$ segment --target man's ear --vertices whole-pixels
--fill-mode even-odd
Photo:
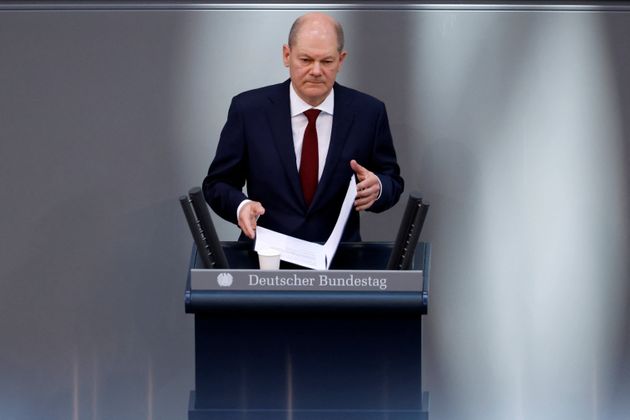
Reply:
[[[289,67],[289,61],[290,51],[290,47],[286,44],[284,44],[282,48],[283,62],[285,67]]]
[[[341,70],[342,66],[347,55],[347,53],[346,51],[342,51],[340,54],[339,59],[339,71]]]

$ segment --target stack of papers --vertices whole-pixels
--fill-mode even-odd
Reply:
[[[352,175],[350,181],[339,215],[334,228],[326,243],[322,245],[296,238],[270,230],[260,226],[256,227],[256,237],[255,250],[268,249],[270,248],[279,251],[281,260],[317,270],[324,270],[328,269],[338,247],[347,221],[351,212],[356,195],[356,183],[354,175]]]

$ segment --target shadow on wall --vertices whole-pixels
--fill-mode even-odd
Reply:
[[[406,153],[406,164],[432,203],[430,221],[426,224],[425,237],[433,243],[432,288],[432,304],[425,337],[427,382],[432,395],[432,415],[443,419],[476,418],[518,418],[522,398],[522,350],[518,337],[519,309],[525,304],[517,298],[518,286],[504,284],[508,278],[518,279],[521,275],[512,269],[524,253],[521,228],[514,229],[512,223],[525,220],[523,208],[524,198],[512,191],[513,186],[522,184],[521,173],[512,167],[521,157],[520,138],[509,133],[518,104],[519,87],[526,82],[529,70],[523,62],[536,46],[532,38],[537,29],[537,21],[512,15],[475,14],[453,11],[442,11],[417,17],[411,59],[414,68],[408,124],[415,128]]]
[[[618,159],[620,167],[619,177],[623,180],[621,188],[617,189],[616,194],[609,202],[600,204],[619,207],[627,222],[617,226],[612,226],[620,235],[620,246],[616,249],[617,257],[622,262],[621,271],[625,275],[610,279],[603,278],[604,282],[613,281],[620,292],[614,302],[621,308],[617,315],[621,322],[619,331],[613,331],[609,341],[611,361],[607,373],[610,377],[609,388],[610,394],[601,402],[604,412],[603,419],[623,419],[630,411],[630,402],[627,397],[630,393],[630,286],[627,275],[630,271],[630,232],[627,221],[630,208],[630,189],[627,184],[630,177],[630,81],[627,76],[630,72],[630,53],[624,40],[628,39],[628,21],[626,13],[606,13],[602,18],[602,25],[606,39],[606,51],[613,74],[612,96],[616,97],[616,121],[620,130]]]
[[[606,56],[602,29],[609,24],[598,15],[555,12],[530,13],[498,11],[478,13],[448,10],[389,12],[387,21],[368,11],[339,14],[348,31],[350,54],[343,73],[344,82],[385,100],[408,191],[421,190],[433,205],[422,238],[433,243],[432,302],[425,338],[426,387],[432,392],[432,415],[442,419],[564,418],[583,419],[608,415],[608,406],[621,406],[614,384],[627,382],[628,362],[618,335],[627,333],[620,310],[628,304],[627,287],[623,284],[627,270],[627,161],[626,124],[617,112],[625,109],[626,91],[622,74],[629,61],[621,41],[612,42],[613,60]],[[392,239],[401,206],[385,215],[365,214],[362,221],[366,239]],[[616,39],[622,40],[624,16],[617,14]],[[592,203],[615,202],[620,206],[602,207]],[[618,104],[614,94],[618,84],[622,90]],[[610,67],[616,70],[617,80],[610,80]]]
[[[184,182],[171,150],[178,147],[171,107],[177,88],[177,68],[173,65],[180,43],[181,26],[164,13],[49,11],[4,11],[0,11],[0,48],[3,52],[0,104],[1,169],[0,190],[10,198],[1,205],[0,329],[4,341],[0,353],[0,417],[13,419],[142,418],[179,418],[187,404],[187,390],[192,389],[192,321],[184,313],[183,292],[186,263],[191,243],[176,199]]]
[[[408,61],[409,51],[413,51],[414,14],[401,12],[388,13],[390,19],[384,19],[381,12],[373,10],[357,10],[353,11],[338,12],[335,16],[344,25],[348,55],[339,78],[339,82],[376,97],[385,103],[398,160],[405,183],[405,189],[399,203],[393,208],[383,213],[363,212],[361,216],[361,228],[363,240],[371,241],[394,241],[408,194],[417,183],[413,181],[413,171],[405,158],[409,147],[405,123],[413,120],[410,111],[411,99],[408,94],[410,87],[414,84],[413,68]]]

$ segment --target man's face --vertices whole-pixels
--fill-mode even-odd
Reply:
[[[283,45],[283,57],[284,65],[289,68],[291,80],[298,95],[306,102],[313,106],[317,106],[327,97],[333,86],[337,74],[341,68],[347,52],[338,52],[336,34],[333,27],[328,28],[324,26],[310,26],[306,24],[297,35],[295,44],[291,47]]]

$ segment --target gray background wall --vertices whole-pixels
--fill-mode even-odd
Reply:
[[[345,26],[349,56],[339,80],[385,100],[408,191],[421,190],[432,204],[423,239],[433,244],[431,309],[425,323],[425,387],[432,392],[432,419],[630,419],[629,201],[630,16],[625,9],[581,7],[447,6],[394,7],[327,6]],[[2,5],[0,17],[0,419],[184,419],[189,389],[193,388],[193,319],[184,313],[183,288],[191,241],[176,198],[202,179],[212,157],[231,97],[242,90],[285,80],[280,51],[292,20],[304,11],[299,6],[159,8],[57,8],[53,5],[25,10]],[[363,215],[364,237],[369,240],[392,240],[403,208],[399,205],[385,215]],[[216,221],[222,240],[236,239],[235,227]]]

